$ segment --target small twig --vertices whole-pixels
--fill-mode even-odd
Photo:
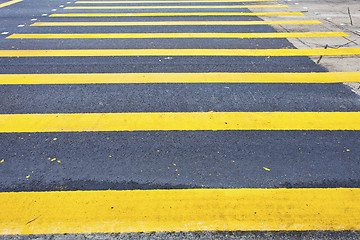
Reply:
[[[356,40],[349,41],[348,39],[349,42],[346,43],[342,45],[336,47],[336,48],[340,48],[345,46],[351,43],[356,43]]]
[[[319,64],[323,56],[322,57],[322,54],[316,63],[317,64]],[[324,49],[327,49],[328,45],[327,43]]]
[[[350,24],[353,25],[352,17],[350,11],[349,6],[348,8],[348,13],[350,21]]]
[[[360,34],[355,31],[350,30],[341,26],[340,24],[340,26],[333,22],[327,19],[323,19],[326,21],[334,25],[335,26],[344,30],[350,31],[352,34],[356,34],[356,35],[360,36]],[[348,39],[346,37],[343,38]],[[359,44],[354,43],[357,45]]]
[[[26,225],[34,221],[40,217],[41,215],[38,216],[30,220],[26,223]]]

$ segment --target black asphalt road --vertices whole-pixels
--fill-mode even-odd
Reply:
[[[7,160],[0,165],[0,191],[49,191],[118,189],[227,188],[267,188],[360,187],[360,133],[355,131],[156,131],[150,132],[27,133],[14,133],[0,134],[0,159]],[[0,114],[37,113],[150,112],[175,112],[238,111],[251,112],[274,111],[360,111],[360,97],[342,84],[119,84],[103,84],[99,85],[0,85]],[[0,9],[0,32],[10,32],[0,35],[0,49],[71,49],[214,48],[245,48],[256,49],[279,48],[295,48],[287,39],[78,39],[33,40],[29,39],[4,39],[12,33],[118,33],[155,32],[276,32],[271,26],[203,26],[91,27],[29,27],[32,21],[117,21],[119,18],[49,18],[41,14],[61,13],[65,12],[59,5],[68,5],[65,0],[25,0],[19,3]],[[32,73],[178,72],[323,72],[328,70],[305,57],[162,57],[68,57],[0,58],[0,74]],[[121,21],[208,20],[261,20],[256,17],[123,17]],[[86,12],[117,12],[113,10],[86,10]],[[49,161],[49,157],[61,160],[61,164]],[[222,239],[223,235],[213,233],[212,237]],[[68,10],[67,13],[85,12],[80,10]],[[181,12],[186,10],[172,9],[171,12]],[[137,10],[143,12],[152,12],[149,10]],[[263,166],[272,170],[264,171]],[[200,11],[212,11],[207,8]],[[134,237],[143,238],[142,234]],[[223,11],[240,11],[238,9]]]

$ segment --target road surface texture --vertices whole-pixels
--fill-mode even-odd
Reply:
[[[330,1],[210,0],[77,0],[0,0],[0,239],[360,239],[360,127],[359,14],[360,6],[353,2]],[[322,10],[329,5],[347,10],[345,17],[334,10]]]

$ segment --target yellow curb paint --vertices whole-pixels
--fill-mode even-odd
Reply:
[[[130,4],[135,3],[133,4],[153,3],[225,3],[250,2],[275,2],[278,0],[184,0],[175,1],[171,0],[165,0],[163,1],[76,1],[75,4],[114,4],[118,3],[123,4]]]
[[[29,26],[41,26],[39,27],[46,26],[148,26],[146,25],[152,26],[156,26],[179,25],[293,25],[316,24],[323,24],[319,21],[315,21],[309,20],[311,21],[168,21],[146,22],[37,22]]]
[[[272,33],[94,33],[72,34],[13,34],[7,37],[7,39],[54,39],[61,38],[66,39],[89,38],[149,38],[153,39],[158,38],[172,38],[170,39],[179,38],[294,38],[317,37],[348,37],[350,36],[343,32],[285,32],[276,32]]]
[[[187,6],[84,6],[66,7],[63,9],[68,10],[89,9],[204,9],[202,8],[211,9],[217,9],[221,8],[225,9],[240,8],[286,8],[289,6],[285,5],[205,5],[199,5],[197,6],[191,5]]]
[[[115,84],[138,83],[338,83],[351,81],[352,82],[360,82],[360,72],[325,72],[321,73],[102,73],[80,74],[0,74],[0,84],[4,85],[23,84]]]
[[[22,0],[13,0],[11,1],[10,1],[0,4],[0,8],[2,8],[16,3],[24,1]]]
[[[35,114],[0,114],[0,133],[31,132],[86,132],[117,131],[188,131],[207,130],[211,131],[228,130],[360,130],[360,112],[141,112],[137,113],[93,113]]]
[[[293,16],[291,15],[303,16],[304,14],[300,12],[253,12],[249,13],[243,12],[186,12],[182,13],[178,12],[172,13],[74,13],[56,14],[52,14],[48,17],[137,17],[141,16],[142,17],[165,16]]]
[[[360,230],[360,188],[301,188],[299,189],[191,189],[169,190],[97,191],[28,192],[18,192],[0,193],[0,234],[5,235],[80,233],[142,232],[187,231],[298,231],[321,230]]]
[[[50,50],[0,50],[0,57],[52,57],[75,56],[269,56],[325,56],[354,55],[360,55],[360,48],[341,48],[337,49],[80,49]]]

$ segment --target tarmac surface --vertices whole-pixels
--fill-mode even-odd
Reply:
[[[220,131],[131,131],[95,132],[0,132],[0,139],[0,177],[0,192],[24,192],[102,190],[206,189],[277,188],[360,188],[360,132],[356,130],[335,131],[331,130],[262,130]],[[127,113],[160,112],[360,112],[360,96],[342,83],[171,83],[118,84],[56,84],[18,85],[0,85],[0,114]],[[110,17],[48,17],[55,13],[153,13],[154,9],[147,10],[109,9],[81,10],[65,9],[70,6],[87,5],[63,0],[25,0],[0,9],[0,50],[81,49],[180,49],[295,49],[294,45],[284,38],[248,39],[227,38],[141,39],[5,39],[12,34],[75,33],[191,33],[195,32],[216,33],[264,33],[277,32],[274,28],[266,25],[246,26],[109,26],[42,27],[30,26],[33,22],[120,21],[262,21],[257,16]],[[261,73],[274,72],[282,73],[323,72],[329,71],[306,56],[149,56],[53,57],[0,57],[0,74],[124,73],[245,72]],[[231,232],[202,231],[198,232],[118,233],[62,235],[2,235],[1,239],[271,239],[359,239],[358,231],[333,232],[329,231]],[[214,9],[157,9],[158,12],[214,12]],[[236,8],[223,8],[221,12],[239,12]],[[220,3],[228,6],[249,3]],[[165,5],[179,6],[183,3],[174,3]],[[211,6],[219,3],[200,3]],[[113,7],[120,4],[101,4]],[[247,8],[240,12],[251,12]],[[200,5],[198,2],[186,5]],[[359,222],[354,226],[358,230]],[[270,11],[285,11],[274,9]]]

